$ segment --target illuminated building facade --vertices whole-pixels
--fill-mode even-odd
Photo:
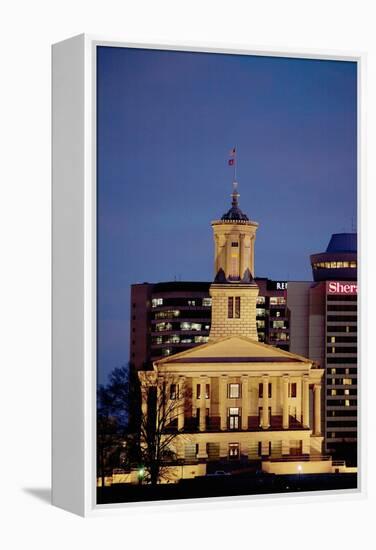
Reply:
[[[325,450],[336,458],[346,460],[348,464],[357,464],[357,383],[358,377],[357,354],[357,235],[353,233],[332,235],[326,252],[312,255],[311,261],[314,283],[288,282],[287,305],[290,312],[290,351],[303,354],[318,362],[325,370],[325,394],[323,415],[324,419]]]
[[[130,361],[139,369],[156,360],[191,348],[197,345],[208,342],[211,324],[212,300],[209,293],[211,282],[196,282],[174,281],[170,282],[133,284],[131,289]],[[286,281],[273,281],[266,278],[255,278],[259,291],[256,301],[256,324],[259,341],[274,345],[287,351],[289,350],[289,317],[286,305],[287,285]]]
[[[163,396],[164,407],[171,407],[170,428],[178,433],[173,442],[174,450],[182,465],[180,476],[184,474],[184,463],[192,470],[192,461],[200,465],[195,475],[206,473],[209,462],[261,461],[264,471],[282,473],[310,472],[332,472],[331,458],[321,456],[323,443],[322,426],[322,383],[324,371],[311,359],[259,342],[256,322],[259,290],[254,278],[254,245],[258,224],[250,220],[239,208],[237,187],[234,183],[231,208],[221,219],[213,222],[215,261],[215,278],[209,289],[212,305],[211,325],[208,342],[185,351],[154,361],[153,369],[139,371],[142,390],[142,412],[147,418],[150,392],[153,387],[158,396]],[[176,408],[172,407],[174,401],[179,402]]]

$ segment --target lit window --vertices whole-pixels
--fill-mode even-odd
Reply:
[[[331,369],[331,374],[336,374],[336,369],[334,368]]]
[[[350,406],[350,402],[347,398],[345,401],[345,405],[346,407]]]
[[[271,304],[269,305],[282,305],[286,303],[286,299],[284,297],[278,296],[274,296],[276,297],[270,297],[269,303]]]
[[[345,389],[344,391],[344,395],[350,395],[350,390],[349,389]]]
[[[152,306],[153,308],[156,307],[163,305],[163,298],[153,298],[152,301]]]
[[[264,304],[265,302],[265,297],[263,296],[258,296],[256,302],[258,304]]]
[[[196,301],[194,300],[188,300],[188,306],[194,306],[196,305]]]
[[[164,322],[160,323],[156,323],[156,331],[165,331],[172,330],[172,327],[171,323],[167,323]]]
[[[177,399],[178,398],[177,385],[175,384],[171,384],[170,387],[170,399],[173,400]]]
[[[194,338],[194,342],[197,343],[207,343],[208,341],[208,336],[195,336]]]
[[[338,395],[337,394],[337,390],[336,389],[332,389],[331,391],[331,395],[334,396]]]
[[[192,330],[201,331],[202,329],[202,324],[198,323],[191,323],[191,326]]]
[[[228,387],[228,397],[231,398],[239,398],[240,396],[240,384],[229,384]]]
[[[210,307],[212,304],[212,299],[210,298],[203,298],[202,306],[203,305],[205,307]]]
[[[350,264],[350,268],[356,268],[357,266],[356,261],[351,261]]]
[[[180,326],[181,330],[191,330],[191,323],[187,322],[183,322],[179,324],[181,325]]]
[[[165,356],[169,356],[171,353],[171,349],[169,348],[166,348],[162,349],[162,355]]]
[[[344,386],[345,385],[352,385],[352,380],[349,378],[343,378],[342,382]]]
[[[331,343],[335,343],[335,336],[332,336],[331,339]]]
[[[228,409],[228,413],[229,419],[228,426],[230,430],[235,430],[239,429],[240,424],[239,419],[240,421],[240,409],[237,407],[233,407]]]
[[[230,443],[229,446],[229,459],[238,459],[240,454],[239,451],[239,444],[237,443]]]

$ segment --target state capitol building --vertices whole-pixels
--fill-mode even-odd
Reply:
[[[142,414],[146,419],[151,413],[150,395],[165,396],[164,407],[169,410],[168,431],[175,431],[175,437],[171,441],[171,451],[180,463],[179,467],[171,465],[171,475],[176,480],[207,474],[209,463],[261,463],[263,471],[271,473],[329,473],[346,469],[345,463],[334,463],[330,455],[325,454],[324,390],[325,370],[319,362],[286,350],[286,341],[281,341],[279,347],[259,341],[260,327],[257,308],[260,304],[259,286],[255,280],[255,241],[258,224],[240,210],[237,184],[233,183],[231,208],[219,219],[212,222],[214,241],[214,279],[209,288],[211,318],[207,337],[192,348],[159,358],[138,368],[142,399]]]

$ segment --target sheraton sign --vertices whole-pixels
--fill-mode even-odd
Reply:
[[[346,282],[332,281],[327,281],[326,286],[327,294],[344,295],[357,295],[357,283]]]

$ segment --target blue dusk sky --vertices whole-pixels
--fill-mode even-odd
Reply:
[[[312,280],[308,255],[325,250],[332,233],[352,231],[356,226],[357,68],[353,62],[166,51],[99,46],[97,64],[98,310],[98,379],[102,384],[112,369],[129,361],[130,284],[134,283],[168,281],[176,279],[210,281],[213,277],[213,243],[210,223],[229,209],[233,171],[228,165],[229,150],[236,145],[240,208],[258,225],[255,254],[255,276],[281,280]]]

